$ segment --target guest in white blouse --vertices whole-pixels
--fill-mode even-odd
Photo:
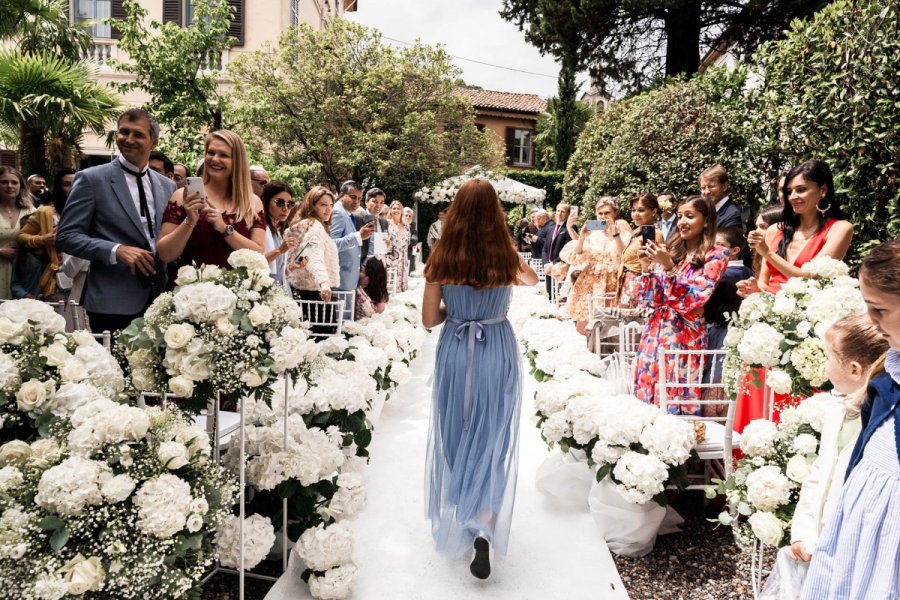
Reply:
[[[335,200],[333,193],[323,186],[316,186],[304,197],[287,233],[294,233],[299,240],[296,246],[288,252],[286,260],[286,277],[294,292],[295,297],[306,300],[320,300],[330,303],[332,296],[331,289],[338,286],[340,282],[337,246],[329,234],[329,230]]]

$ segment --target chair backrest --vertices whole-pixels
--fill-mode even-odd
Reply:
[[[395,266],[386,268],[387,289],[389,295],[394,295],[397,291],[397,270]]]
[[[519,254],[526,262],[527,263],[531,260],[532,256],[530,252],[519,252]]]
[[[623,317],[618,314],[618,309],[612,308],[607,311],[606,316],[602,316],[591,321],[589,338],[591,350],[609,362],[613,360],[617,361],[623,371],[633,372],[637,352],[644,327],[644,320],[638,317]]]
[[[559,281],[555,279],[552,279],[550,291],[550,298],[551,302],[557,305],[561,305],[565,303],[565,299],[561,298],[561,292],[564,285],[566,281]]]
[[[539,258],[532,258],[529,260],[529,264],[538,276],[539,281],[543,282],[545,279],[545,275],[543,265],[543,261]]]
[[[347,291],[339,290],[332,290],[332,301],[343,300],[344,311],[343,309],[343,321],[351,321],[355,320],[356,290]]]
[[[100,333],[92,333],[92,336],[108,350],[111,350],[111,341],[112,343],[111,333],[109,330],[105,330]]]
[[[724,427],[723,442],[724,465],[726,473],[730,473],[732,464],[733,427],[735,404],[725,392],[724,383],[721,377],[721,367],[726,354],[726,350],[676,350],[660,348],[658,356],[659,364],[659,379],[657,383],[661,410],[668,411],[671,406],[697,405],[701,406],[701,415],[684,415],[689,420],[711,421],[719,423]],[[684,392],[687,388],[693,392],[685,399]]]
[[[296,301],[303,315],[304,320],[309,322],[313,337],[325,337],[341,334],[345,313],[344,302],[340,299],[335,299],[329,302],[317,300],[309,300],[297,299]]]
[[[53,308],[56,313],[65,318],[66,322],[66,332],[70,333],[76,330],[89,329],[88,319],[86,313],[83,308],[79,306],[77,302],[61,300],[62,301],[44,302],[49,306]],[[0,300],[0,302],[10,301],[12,300]]]
[[[589,294],[587,298],[588,308],[588,320],[607,317],[616,318],[620,318],[620,311],[616,304],[616,294],[614,292],[602,294]]]

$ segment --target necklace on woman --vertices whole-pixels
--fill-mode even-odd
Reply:
[[[14,203],[12,207],[6,206],[0,206],[0,210],[5,218],[10,223],[12,227],[16,227],[16,219],[17,213],[21,210]]]

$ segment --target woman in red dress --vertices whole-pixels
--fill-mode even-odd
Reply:
[[[838,260],[843,259],[850,245],[853,233],[853,225],[845,219],[835,197],[833,178],[827,163],[819,160],[808,160],[791,170],[786,176],[782,194],[787,198],[778,224],[765,230],[755,230],[748,235],[748,245],[763,258],[758,280],[753,278],[737,283],[739,294],[745,296],[762,291],[776,294],[790,277],[811,277],[802,267],[815,257],[825,255]],[[753,377],[749,374],[744,379],[735,410],[734,430],[741,432],[746,424],[755,419],[763,418],[764,390],[750,383]],[[764,372],[760,371],[760,386],[764,381]]]
[[[252,192],[247,156],[242,140],[235,134],[226,130],[219,130],[206,137],[203,178],[204,198],[195,192],[187,193],[187,187],[176,190],[166,208],[157,246],[159,259],[170,263],[178,260],[180,265],[211,264],[230,269],[227,260],[232,251],[244,248],[263,253],[266,232],[262,201]],[[177,268],[170,268],[170,287],[173,287]]]

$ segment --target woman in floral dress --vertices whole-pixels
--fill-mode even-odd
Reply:
[[[660,347],[676,350],[703,350],[706,346],[706,326],[703,316],[703,306],[712,294],[728,264],[728,251],[715,243],[716,221],[715,208],[711,201],[698,196],[690,196],[678,206],[678,234],[669,247],[648,242],[641,250],[642,275],[636,280],[635,292],[639,305],[653,309],[642,335],[636,358],[635,379],[635,395],[645,402],[659,404],[657,384],[659,379],[658,352]],[[700,414],[700,406],[690,402],[699,399],[701,390],[694,388],[672,389],[673,396],[681,403],[667,407],[669,412],[677,414]],[[666,364],[670,376],[674,371],[699,373],[700,369],[700,356],[692,356]]]
[[[589,311],[589,297],[605,298],[605,305],[612,306],[615,301],[615,295],[618,283],[619,264],[623,250],[630,240],[631,231],[626,221],[617,219],[619,211],[613,198],[606,197],[599,199],[595,207],[596,219],[607,223],[605,230],[588,231],[586,224],[578,236],[574,254],[570,263],[582,266],[581,272],[571,290],[567,307],[569,316],[575,320],[578,331],[583,334],[590,318]]]
[[[411,238],[409,226],[403,221],[403,205],[396,200],[391,203],[388,216],[389,226],[388,232],[391,243],[388,256],[389,264],[396,269],[396,291],[406,291],[408,287],[408,275],[409,267],[408,248]]]

